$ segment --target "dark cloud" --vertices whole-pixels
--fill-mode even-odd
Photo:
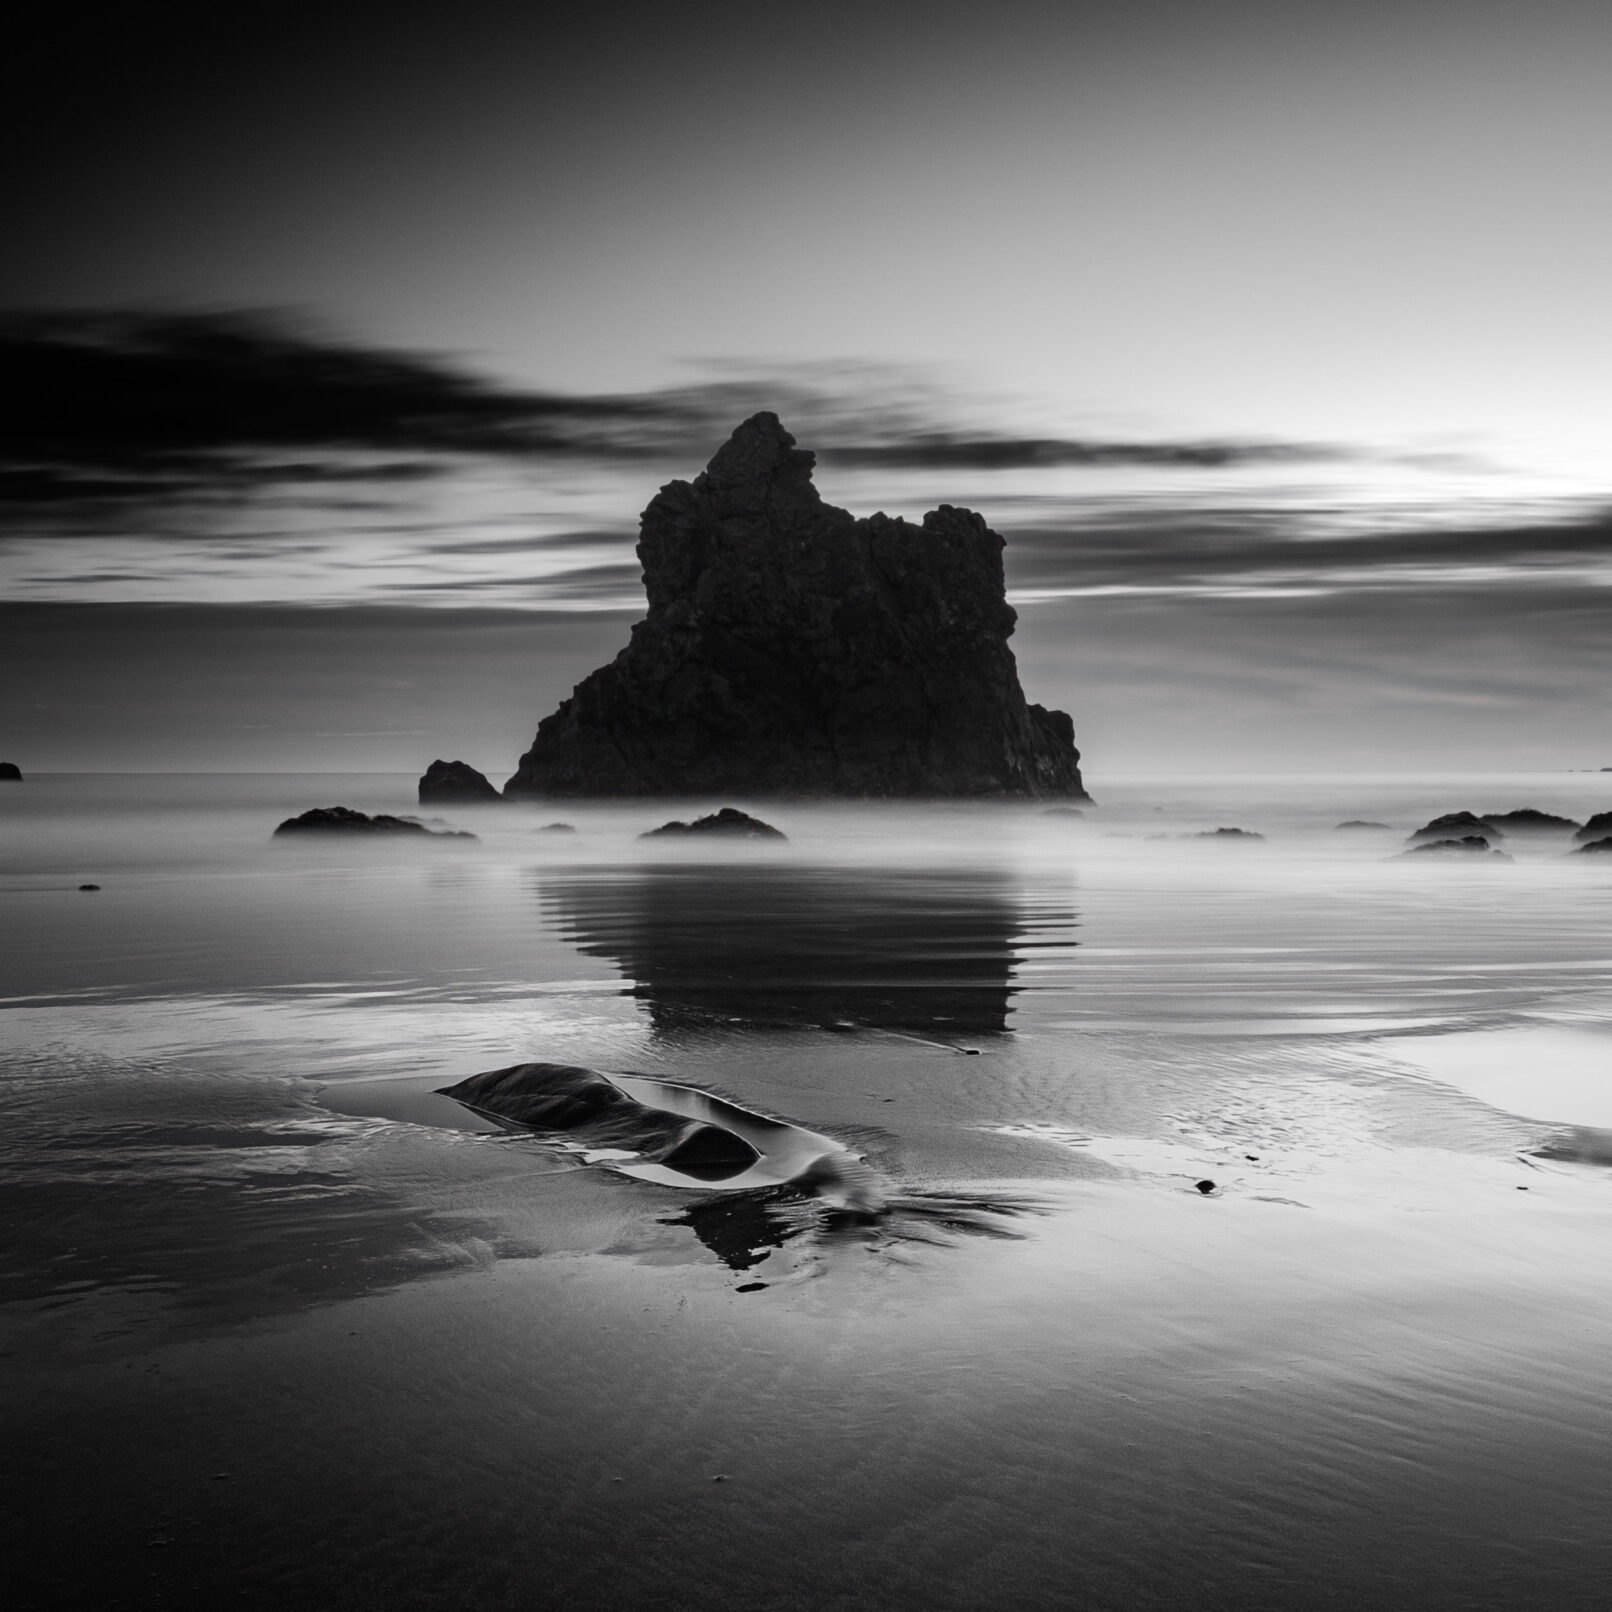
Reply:
[[[401,482],[431,477],[448,455],[629,460],[676,456],[698,464],[740,419],[764,407],[782,413],[831,464],[884,469],[1022,469],[1067,466],[1143,465],[1218,468],[1324,454],[1327,450],[1297,445],[1229,442],[1135,443],[1001,435],[941,428],[948,400],[928,383],[886,372],[870,399],[866,365],[815,366],[616,396],[539,392],[506,387],[448,360],[340,341],[284,314],[255,311],[163,313],[117,310],[93,312],[14,312],[0,317],[0,357],[9,381],[0,402],[0,502],[38,506],[235,494],[254,485],[352,480]],[[319,452],[405,454],[364,464],[306,457]]]
[[[1612,560],[1612,510],[1568,508],[1560,519],[1488,526],[1401,523],[1383,515],[1381,530],[1310,535],[1305,510],[1238,505],[1172,511],[1143,503],[1141,507],[1068,513],[1066,524],[1005,524],[1009,537],[1006,559],[1011,587],[1022,593],[1131,589],[1197,592],[1227,588],[1344,590],[1413,589],[1429,585],[1544,583],[1565,573],[1605,568]]]

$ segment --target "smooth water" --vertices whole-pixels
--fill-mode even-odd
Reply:
[[[623,1607],[1599,1606],[1612,1487],[1603,1383],[1612,1316],[1604,1275],[1612,1226],[1612,867],[1555,839],[1509,839],[1510,863],[1398,861],[1404,835],[1437,812],[1537,807],[1581,818],[1612,805],[1612,778],[1581,774],[1431,779],[1110,780],[1078,819],[1022,806],[755,806],[790,842],[713,847],[635,837],[661,821],[723,804],[493,807],[442,813],[477,842],[271,842],[274,823],[316,804],[411,812],[412,780],[387,776],[46,777],[0,787],[3,1307],[10,1487],[60,1604],[531,1605],[534,1598]],[[698,1190],[666,1173],[503,1128],[435,1089],[534,1058],[637,1074],[641,1093],[704,1092],[856,1160],[881,1209],[847,1220],[810,1192]],[[1265,839],[1196,838],[1229,825]]]

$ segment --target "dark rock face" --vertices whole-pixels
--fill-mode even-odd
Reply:
[[[774,827],[735,808],[725,807],[716,812],[689,822],[674,820],[640,835],[640,839],[664,836],[699,835],[786,840],[787,836]]]
[[[1612,835],[1612,811],[1594,813],[1575,834],[1573,839],[1582,843],[1591,843]]]
[[[444,761],[439,759],[433,761],[418,783],[418,798],[422,804],[439,804],[458,805],[502,800],[499,791],[483,774],[462,761]]]
[[[1025,702],[1008,642],[1016,617],[1005,601],[1001,539],[974,513],[944,505],[915,525],[880,514],[861,520],[822,502],[810,478],[814,461],[769,412],[742,424],[696,480],[666,485],[644,513],[639,546],[649,610],[616,660],[592,674],[543,722],[505,795],[597,796],[739,793],[755,796],[1085,798],[1069,716]]]
[[[10,762],[0,762],[0,781],[23,781],[23,775],[18,765]]]
[[[1603,838],[1587,841],[1577,846],[1573,854],[1612,853],[1612,835]]]
[[[416,820],[384,814],[371,815],[338,806],[311,810],[281,823],[274,831],[275,837],[305,834],[374,835],[396,835],[473,840],[476,836],[461,831],[435,830]]]
[[[1492,828],[1504,834],[1558,834],[1578,830],[1581,826],[1577,820],[1529,808],[1500,813],[1486,814],[1482,820]]]
[[[630,1150],[641,1158],[666,1165],[696,1179],[718,1181],[741,1173],[757,1162],[760,1154],[744,1138],[720,1126],[639,1103],[601,1073],[578,1066],[531,1062],[481,1074],[440,1090],[444,1094],[482,1113],[530,1129],[566,1134],[592,1147]]]
[[[1411,844],[1442,841],[1455,841],[1475,836],[1486,839],[1503,837],[1502,833],[1493,829],[1487,820],[1465,811],[1443,814],[1431,820],[1408,837]]]

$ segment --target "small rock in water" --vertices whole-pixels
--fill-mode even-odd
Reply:
[[[734,1290],[739,1293],[745,1293],[765,1290],[770,1284],[763,1282],[751,1282],[738,1285]]]
[[[1195,1183],[1196,1190],[1203,1195],[1212,1195],[1217,1189],[1216,1183],[1209,1179],[1203,1179]]]
[[[1458,811],[1436,817],[1412,833],[1407,843],[1414,844],[1426,842],[1453,842],[1472,837],[1482,837],[1486,840],[1504,837],[1502,832],[1493,828],[1486,820],[1466,811]]]
[[[577,832],[575,825],[564,822],[553,822],[541,826],[534,832],[543,833],[573,833]]]
[[[735,808],[725,807],[716,812],[689,822],[674,820],[638,836],[642,838],[693,834],[725,836],[739,838],[772,838],[783,840],[788,839],[781,831]]]
[[[1202,831],[1191,837],[1202,839],[1219,839],[1263,840],[1265,835],[1238,827],[1223,827],[1208,831]]]
[[[1335,831],[1352,830],[1390,830],[1390,825],[1370,820],[1346,820],[1335,825]]]
[[[406,835],[474,840],[476,836],[462,831],[434,830],[413,819],[385,814],[370,815],[348,808],[338,806],[311,810],[281,823],[274,831],[275,837],[298,834],[373,834]]]
[[[101,886],[93,883],[86,883],[81,885],[77,888],[82,892],[97,892],[101,890]]]
[[[1466,835],[1458,839],[1452,838],[1442,839],[1413,844],[1410,849],[1399,854],[1400,858],[1431,855],[1437,857],[1484,857],[1508,861],[1513,860],[1508,854],[1492,848],[1487,839],[1481,835]]]
[[[1485,815],[1483,819],[1492,829],[1502,833],[1549,834],[1575,831],[1583,827],[1577,820],[1529,808]]]

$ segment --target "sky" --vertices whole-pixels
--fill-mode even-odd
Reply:
[[[450,752],[504,776],[553,702],[621,645],[640,602],[632,545],[638,512],[666,479],[694,474],[746,413],[772,407],[819,457],[819,487],[858,514],[967,503],[1003,532],[1026,692],[1073,713],[1090,772],[1612,765],[1606,694],[1612,571],[1611,214],[1599,197],[1612,148],[1612,9],[1585,3],[1461,0],[1104,4],[691,4],[136,10],[96,31],[57,9],[24,22],[3,103],[9,246],[0,263],[9,402],[0,405],[0,657],[10,689],[0,748],[39,768],[417,767]]]

